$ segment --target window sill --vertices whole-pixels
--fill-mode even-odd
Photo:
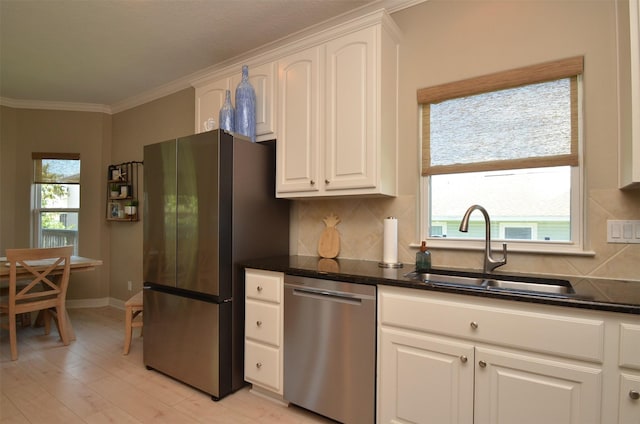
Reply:
[[[583,250],[580,246],[567,243],[537,243],[531,242],[525,243],[514,241],[507,241],[507,252],[538,254],[562,255],[571,256],[592,257],[596,255],[594,251]],[[454,250],[477,251],[484,251],[485,247],[484,240],[444,239],[436,238],[428,238],[427,243],[428,249],[439,250]],[[501,251],[503,241],[492,241],[492,250]],[[420,243],[411,243],[410,247],[418,249],[420,247]]]

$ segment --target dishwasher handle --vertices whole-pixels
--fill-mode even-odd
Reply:
[[[361,305],[363,298],[363,296],[354,295],[346,293],[328,290],[311,288],[306,287],[302,288],[289,286],[292,290],[293,296],[298,296],[331,301],[356,305]]]

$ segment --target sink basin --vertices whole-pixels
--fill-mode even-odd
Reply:
[[[462,286],[495,291],[514,292],[529,294],[560,296],[571,296],[576,294],[569,281],[556,279],[516,276],[504,276],[500,275],[467,273],[456,271],[449,273],[438,270],[440,272],[422,273],[411,272],[405,275],[410,278],[419,280],[427,284],[439,285]]]
[[[489,279],[485,281],[486,287],[490,289],[496,289],[513,290],[523,292],[535,292],[560,295],[569,295],[575,293],[573,289],[569,283],[562,280],[558,280],[559,284],[546,282],[545,283],[529,282],[504,280],[500,279]]]
[[[482,286],[484,279],[477,277],[463,276],[442,274],[424,273],[422,274],[417,274],[421,281],[436,284],[464,285],[467,286]]]

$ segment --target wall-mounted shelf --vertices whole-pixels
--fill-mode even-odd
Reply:
[[[139,167],[143,165],[143,162],[134,161],[130,162],[124,162],[119,164],[109,165],[107,177],[106,221],[127,222],[134,222],[139,220],[139,199],[138,195],[139,175]]]

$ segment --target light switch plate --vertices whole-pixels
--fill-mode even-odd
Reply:
[[[610,243],[623,243],[627,244],[632,243],[636,243],[640,244],[640,220],[607,220],[607,241]]]

